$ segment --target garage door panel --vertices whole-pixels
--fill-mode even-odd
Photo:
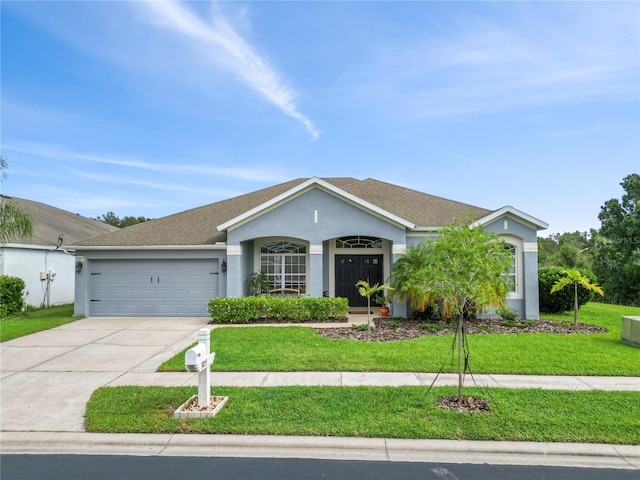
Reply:
[[[90,294],[92,300],[100,300],[91,302],[91,315],[162,316],[206,316],[208,301],[218,295],[218,276],[210,273],[218,271],[217,260],[209,260],[183,260],[179,261],[159,260],[122,260],[96,261],[92,262]]]

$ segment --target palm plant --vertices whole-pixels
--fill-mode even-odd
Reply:
[[[552,286],[551,293],[554,293],[563,289],[568,286],[574,286],[574,320],[573,327],[577,326],[579,304],[578,303],[578,286],[579,286],[599,294],[599,295],[604,296],[604,292],[599,286],[592,284],[589,278],[576,269],[568,269],[563,271],[564,277],[561,278]]]
[[[395,290],[395,296],[400,299],[409,301],[412,308],[422,311],[429,304],[434,300],[431,294],[425,288],[424,267],[429,260],[429,245],[426,243],[421,243],[416,246],[408,246],[406,252],[397,259],[393,265],[392,278],[391,284]]]
[[[366,280],[361,280],[356,283],[356,286],[360,295],[367,298],[367,324],[369,328],[371,327],[370,320],[371,298],[372,296],[381,291],[387,290],[393,290],[390,286],[383,284],[381,285],[377,283],[372,286]]]
[[[3,196],[0,200],[0,243],[5,243],[13,240],[28,239],[32,237],[33,233],[33,219],[30,214],[21,208],[15,202],[5,201]],[[5,179],[8,168],[8,164],[4,158],[0,156],[0,180]]]

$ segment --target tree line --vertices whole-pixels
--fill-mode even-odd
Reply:
[[[603,302],[625,305],[640,305],[640,174],[633,173],[625,177],[621,183],[624,193],[620,199],[610,199],[604,203],[598,216],[602,227],[585,232],[577,231],[551,235],[545,238],[538,238],[538,250],[539,266],[542,270],[547,267],[555,267],[579,269],[587,274],[591,273],[606,294],[602,298]]]

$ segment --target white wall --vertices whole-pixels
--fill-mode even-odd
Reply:
[[[53,305],[74,303],[75,273],[75,257],[60,250],[51,251],[51,247],[30,246],[22,245],[0,247],[2,255],[0,259],[0,274],[22,278],[25,283],[25,300],[30,305],[38,307],[44,304]],[[55,274],[49,284],[49,299],[45,300],[47,281],[40,280],[40,273],[50,271]]]

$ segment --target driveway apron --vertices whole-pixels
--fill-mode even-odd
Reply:
[[[4,431],[84,431],[86,404],[95,389],[109,384],[128,372],[154,372],[160,364],[194,342],[197,330],[206,326],[208,317],[155,318],[143,317],[94,317],[76,321],[56,328],[12,340],[0,344],[0,429]]]

